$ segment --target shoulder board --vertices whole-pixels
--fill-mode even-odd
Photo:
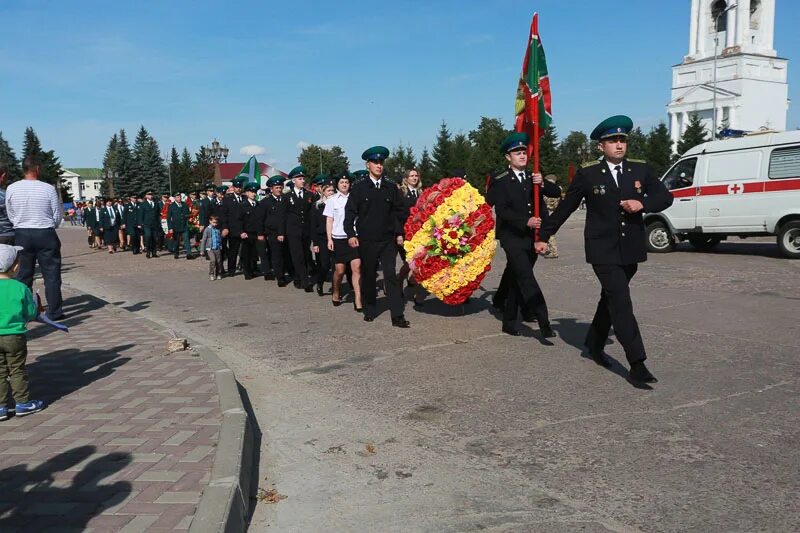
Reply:
[[[499,173],[493,176],[494,181],[495,180],[499,180],[509,175],[509,173],[507,169],[506,170]]]
[[[647,163],[647,161],[640,159],[627,159],[628,162],[640,163],[645,164]]]
[[[595,161],[590,161],[582,164],[581,167],[582,168],[587,168],[598,164],[602,161],[598,160],[593,160]]]
[[[383,178],[386,182],[393,185],[398,186],[397,182],[392,179],[388,178]]]

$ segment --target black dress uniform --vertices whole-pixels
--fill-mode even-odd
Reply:
[[[222,201],[221,211],[222,213],[221,222],[223,230],[228,230],[227,241],[228,241],[227,260],[227,271],[228,275],[235,275],[237,260],[241,243],[240,235],[242,232],[242,228],[238,212],[239,207],[244,200],[239,194],[234,193],[224,197]]]
[[[285,199],[281,196],[274,196],[270,194],[263,200],[265,207],[265,219],[264,224],[271,262],[272,270],[277,280],[279,286],[285,286],[283,257],[284,251],[283,243],[278,240],[279,236],[285,238],[286,210],[286,204]]]
[[[648,166],[642,161],[624,160],[612,170],[605,159],[585,164],[575,175],[564,198],[540,231],[539,241],[546,242],[578,207],[585,198],[586,216],[584,233],[586,261],[591,264],[602,288],[600,297],[593,320],[585,341],[586,347],[599,364],[610,365],[602,353],[612,324],[617,338],[624,349],[627,359],[632,366],[647,359],[645,349],[634,313],[628,284],[638,269],[638,264],[647,260],[643,212],[659,212],[669,207],[673,200],[671,194]],[[626,117],[613,117],[603,122],[593,133],[592,138],[598,140],[609,136],[601,135],[610,124],[612,135],[625,135],[632,127],[632,122]],[[621,200],[637,200],[645,206],[641,212],[629,213],[620,208]]]
[[[381,178],[375,183],[371,176],[353,185],[345,207],[344,229],[349,239],[357,236],[359,243],[359,251],[362,267],[361,288],[363,302],[365,306],[364,317],[365,321],[373,321],[376,315],[377,279],[377,268],[380,261],[382,267],[393,325],[406,328],[409,324],[404,317],[404,306],[395,267],[397,253],[396,238],[404,233],[400,222],[403,212],[404,206],[400,190],[396,184],[385,178]],[[373,147],[362,153],[362,159],[369,161],[383,161],[388,155],[389,151],[384,147]]]
[[[254,269],[258,255],[258,250],[257,245],[259,236],[264,238],[264,224],[265,212],[264,207],[259,205],[255,200],[245,199],[239,206],[237,213],[243,232],[247,234],[247,237],[241,239],[241,263],[245,279],[252,279],[254,275]]]
[[[312,246],[318,247],[319,252],[316,253],[317,268],[316,283],[317,293],[323,297],[323,285],[327,280],[331,265],[331,253],[328,249],[327,244],[327,218],[323,214],[325,207],[325,202],[316,202],[311,209],[311,219],[310,226]]]
[[[304,288],[309,292],[313,291],[309,276],[309,270],[312,260],[310,246],[310,220],[313,201],[313,194],[308,190],[293,190],[283,196],[287,204],[286,209],[286,238],[294,271],[294,285],[299,288]]]
[[[137,225],[141,227],[144,237],[145,250],[148,258],[153,257],[157,257],[156,245],[157,235],[161,228],[160,214],[163,206],[160,201],[155,199],[149,200],[145,199],[141,204],[137,216]]]
[[[138,214],[141,208],[141,204],[135,201],[133,201],[125,205],[124,214],[124,221],[126,228],[126,234],[131,237],[132,254],[140,254],[140,244],[141,230],[138,224]]]
[[[545,299],[533,272],[537,257],[533,249],[534,230],[527,226],[528,220],[534,216],[533,195],[533,186],[531,175],[526,171],[515,171],[510,167],[493,178],[487,196],[487,202],[494,207],[497,219],[496,234],[506,254],[507,263],[503,276],[508,290],[503,309],[503,331],[512,334],[517,334],[516,323],[519,309],[525,318],[535,317],[544,336],[552,336],[548,311]],[[547,211],[544,205],[544,196],[554,197],[561,195],[558,186],[548,181],[543,181],[539,188],[541,210],[540,217],[544,220],[547,216]]]

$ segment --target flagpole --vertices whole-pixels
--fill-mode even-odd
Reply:
[[[533,167],[534,173],[540,173],[539,158],[539,105],[540,100],[543,96],[541,90],[537,83],[537,89],[540,93],[537,99],[537,105],[533,108],[534,123],[533,154]],[[535,183],[533,189],[534,213],[534,217],[540,218],[540,185]],[[533,34],[537,36],[537,48],[538,46],[538,14],[534,14],[533,25]],[[534,235],[534,244],[538,240],[539,230],[535,228]],[[538,53],[533,60],[538,62]],[[537,67],[536,72],[539,72]]]

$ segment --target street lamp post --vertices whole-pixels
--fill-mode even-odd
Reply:
[[[226,146],[221,146],[219,142],[215,138],[209,146],[202,147],[203,156],[213,164],[215,171],[215,175],[216,177],[218,165],[222,162],[226,162],[229,152],[229,148]]]
[[[721,16],[737,6],[735,3],[728,6],[717,14],[715,18],[715,36],[714,41],[715,45],[714,49],[713,70],[713,80],[712,85],[713,89],[712,102],[712,140],[717,140],[717,108],[716,104],[717,94],[717,61],[718,49],[719,33],[718,29],[720,16]],[[726,28],[726,31],[731,31],[731,28]]]

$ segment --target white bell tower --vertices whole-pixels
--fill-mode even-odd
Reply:
[[[702,119],[709,133],[714,130],[714,106],[716,106],[716,132],[726,128],[738,130],[753,131],[763,128],[785,130],[788,107],[787,59],[778,57],[774,45],[775,0],[691,0],[689,52],[681,63],[673,67],[671,101],[668,105],[670,130],[673,141],[677,141],[687,126],[691,115],[696,114]]]

